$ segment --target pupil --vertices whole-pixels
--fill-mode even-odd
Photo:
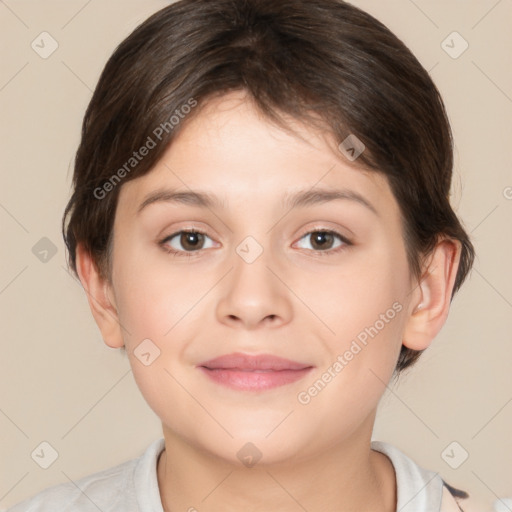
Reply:
[[[185,249],[188,246],[193,249],[197,248],[198,242],[199,244],[199,239],[202,235],[199,233],[188,232],[184,232],[182,235],[181,240],[182,245]]]
[[[328,243],[332,237],[332,234],[324,232],[317,232],[313,234],[314,240],[314,245],[316,244],[320,246],[320,248],[325,248],[326,243],[326,237],[327,239],[327,245],[329,245],[329,243]]]

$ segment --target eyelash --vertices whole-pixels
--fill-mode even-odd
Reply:
[[[324,233],[331,234],[338,238],[344,244],[334,249],[323,250],[316,250],[306,249],[315,253],[315,256],[319,256],[323,257],[337,254],[349,248],[353,243],[347,238],[336,231],[327,229],[314,229],[303,234],[299,239],[300,240],[306,236],[316,233]],[[176,236],[185,233],[202,234],[200,235],[209,236],[203,231],[194,227],[194,229],[184,229],[176,232],[166,237],[157,243],[162,247],[162,249],[173,256],[178,257],[193,257],[197,253],[201,250],[193,251],[177,251],[169,247],[167,243]]]

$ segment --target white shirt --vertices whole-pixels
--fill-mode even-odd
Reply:
[[[164,512],[160,498],[157,476],[157,460],[164,447],[164,438],[154,441],[139,458],[130,460],[113,467],[82,478],[73,483],[69,482],[48,488],[6,511],[10,512],[99,512]],[[443,482],[438,473],[423,469],[398,449],[390,444],[372,440],[371,448],[385,454],[391,460],[396,474],[397,490],[397,512],[444,512],[459,509],[443,486]]]

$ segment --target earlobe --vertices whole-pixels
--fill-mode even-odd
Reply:
[[[77,244],[76,261],[77,272],[83,287],[86,293],[90,308],[94,318],[99,328],[105,343],[112,348],[119,348],[124,346],[122,334],[117,311],[110,284],[101,276],[99,271],[89,252],[84,248],[82,244]]]
[[[402,343],[408,348],[419,351],[426,349],[431,343],[446,321],[449,311],[452,292],[458,268],[461,251],[460,241],[445,238],[439,242],[434,249],[422,276],[413,295],[413,300],[411,304],[411,311],[405,327]]]

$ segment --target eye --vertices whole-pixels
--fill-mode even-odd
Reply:
[[[301,248],[312,250],[318,253],[328,253],[330,254],[338,252],[353,244],[348,239],[336,231],[328,230],[314,230],[305,234],[299,241],[305,240],[306,244],[302,244]],[[336,239],[338,240],[338,244],[336,245]],[[306,246],[309,244],[310,247]]]
[[[214,247],[212,239],[202,232],[196,229],[181,230],[166,237],[158,243],[165,251],[179,257],[183,256],[187,257],[192,256],[194,252]],[[313,251],[319,255],[326,255],[340,252],[353,244],[345,237],[336,231],[330,230],[315,230],[309,232],[302,236],[299,242],[299,248]],[[300,242],[304,240],[307,246]]]
[[[202,249],[213,247],[213,244],[205,244],[205,239],[211,240],[206,234],[196,229],[194,230],[182,230],[164,238],[159,244],[168,252],[177,256],[191,256],[193,252],[196,252]]]

